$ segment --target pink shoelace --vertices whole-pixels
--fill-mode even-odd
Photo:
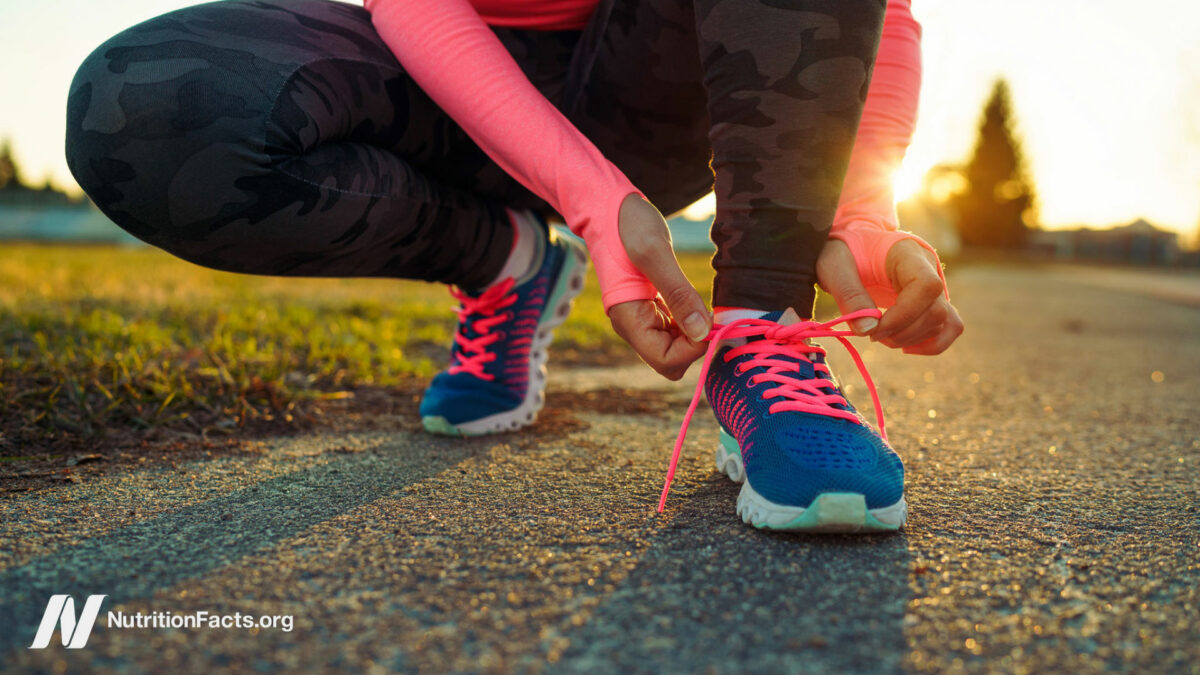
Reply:
[[[462,305],[455,309],[460,324],[465,324],[469,318],[475,315],[485,315],[474,321],[473,328],[477,334],[477,338],[466,338],[462,332],[456,333],[454,340],[460,349],[456,362],[451,364],[447,372],[452,375],[465,372],[486,381],[494,381],[494,376],[484,371],[484,366],[498,357],[488,349],[491,344],[503,338],[503,332],[491,332],[497,325],[512,318],[509,312],[496,313],[514,304],[517,300],[517,295],[511,291],[515,284],[514,279],[510,277],[483,292],[479,297],[472,297],[459,289],[451,287],[450,292]]]
[[[809,361],[808,354],[826,355],[824,348],[807,343],[808,338],[836,337],[850,354],[866,384],[875,408],[878,428],[882,438],[887,439],[883,414],[876,388],[857,350],[846,338],[854,335],[853,330],[835,330],[833,326],[864,317],[881,318],[880,310],[859,310],[826,322],[802,321],[786,325],[763,319],[739,319],[724,325],[715,325],[706,339],[709,343],[701,368],[695,392],[683,420],[674,448],[657,511],[662,513],[674,477],[688,427],[704,390],[704,385],[713,357],[721,340],[754,337],[763,338],[732,349],[723,357],[726,362],[740,356],[753,355],[752,359],[738,366],[738,372],[764,366],[767,372],[751,376],[750,385],[766,381],[776,383],[775,387],[765,390],[762,395],[765,399],[781,399],[768,406],[769,413],[796,411],[824,415],[861,423],[861,419],[853,413],[832,406],[847,403],[842,395],[825,393],[820,390],[836,386],[828,378],[830,371],[824,364]],[[817,377],[801,380],[790,374],[799,372],[800,365],[794,361],[797,356],[812,363]]]

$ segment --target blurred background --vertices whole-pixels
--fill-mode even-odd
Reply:
[[[222,433],[247,426],[311,423],[336,403],[370,413],[370,400],[410,400],[444,361],[453,319],[444,289],[415,283],[373,280],[288,280],[240,277],[198,268],[142,245],[99,214],[74,183],[63,158],[66,97],[75,69],[100,42],[138,22],[193,2],[182,0],[114,0],[104,3],[52,0],[0,4],[0,338],[0,450],[5,442],[76,440],[117,428],[199,434]],[[1066,269],[1097,284],[1119,287],[1158,285],[1164,294],[1200,305],[1200,43],[1195,40],[1200,4],[1186,0],[1054,0],[916,0],[913,13],[923,26],[924,80],[917,135],[894,181],[902,225],[936,245],[951,271],[978,260]],[[593,282],[558,341],[558,363],[596,365],[632,359],[608,329]],[[704,293],[710,284],[708,228],[714,206],[711,195],[670,219],[686,271]]]
[[[905,227],[928,237],[949,259],[965,248],[984,247],[1046,258],[1175,267],[1200,266],[1200,56],[1193,28],[1200,23],[1200,5],[1184,0],[1154,0],[1133,4],[1111,0],[1016,0],[1000,4],[975,0],[917,0],[913,12],[924,27],[924,79],[918,131],[895,185]],[[66,168],[62,150],[67,88],[77,66],[100,42],[130,25],[192,2],[176,0],[116,0],[104,4],[61,1],[4,4],[0,11],[0,88],[0,237],[7,239],[133,242],[89,207]],[[694,205],[672,223],[681,249],[705,249],[712,198]]]

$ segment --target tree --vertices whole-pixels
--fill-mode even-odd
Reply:
[[[1025,169],[1021,148],[1012,128],[1013,118],[1010,91],[1006,82],[1001,79],[996,81],[984,109],[979,129],[979,137],[972,157],[964,168],[966,188],[950,200],[955,214],[964,245],[1015,248],[1023,246],[1033,217],[1034,191]]]
[[[12,153],[11,143],[8,139],[4,139],[0,144],[0,190],[24,187],[20,172]]]

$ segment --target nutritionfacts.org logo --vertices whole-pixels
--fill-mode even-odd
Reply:
[[[121,611],[107,613],[107,629],[246,629],[250,630],[275,629],[290,633],[294,626],[294,617],[290,615],[257,615],[241,613],[222,614],[202,610],[194,612],[178,613],[163,611],[128,613]],[[75,600],[71,595],[52,595],[48,602],[36,635],[29,649],[43,649],[48,647],[56,630],[60,632],[62,645],[69,649],[79,649],[86,646],[107,595],[90,595],[77,615]]]
[[[42,649],[48,646],[56,628],[60,628],[61,638],[63,646],[69,649],[80,649],[86,645],[106,595],[90,595],[84,604],[81,615],[76,616],[74,599],[69,595],[53,595],[48,602],[36,636],[30,649]]]

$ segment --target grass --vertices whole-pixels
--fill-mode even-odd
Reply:
[[[115,431],[130,433],[166,428],[201,434],[233,433],[255,423],[271,422],[276,429],[297,425],[324,402],[353,398],[366,387],[410,396],[446,362],[453,327],[452,300],[443,287],[418,282],[372,279],[300,279],[236,275],[200,268],[155,249],[0,244],[0,455],[22,455],[66,442],[76,446]],[[636,358],[610,329],[593,274],[570,319],[556,334],[556,364],[608,363]],[[706,254],[681,255],[684,270],[707,298],[712,277]]]

